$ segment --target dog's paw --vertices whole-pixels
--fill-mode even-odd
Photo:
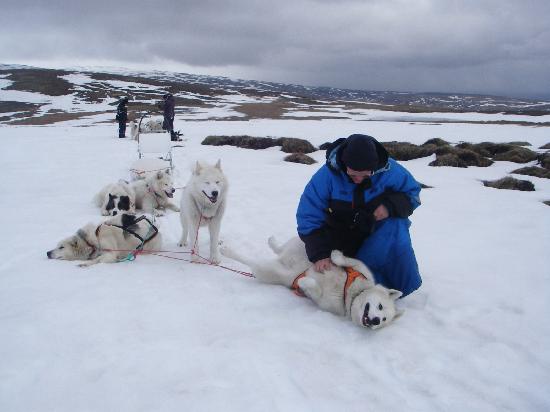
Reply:
[[[338,250],[333,250],[331,254],[331,259],[333,263],[339,266],[344,266],[345,264],[345,260],[344,256],[342,252]]]
[[[154,216],[157,217],[161,217],[165,215],[164,211],[157,209],[155,209],[153,213]]]
[[[218,252],[211,254],[210,258],[210,262],[213,264],[219,264],[221,261],[220,253]]]

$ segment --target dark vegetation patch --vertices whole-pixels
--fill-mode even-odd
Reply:
[[[22,102],[6,101],[0,101],[0,113],[9,113],[9,115],[3,116],[0,115],[0,122],[8,122],[15,119],[30,117],[35,115],[38,110],[41,106],[40,104],[26,103]]]
[[[510,173],[532,176],[542,178],[550,179],[550,170],[544,168],[533,166],[531,167],[526,167],[514,170]]]
[[[548,149],[546,150],[550,149],[550,143],[548,143],[540,147],[540,149]]]
[[[228,145],[250,149],[263,149],[275,146],[282,146],[281,151],[288,153],[310,153],[317,150],[311,143],[304,139],[292,138],[287,138],[283,137],[279,138],[263,137],[255,137],[246,135],[236,136],[215,136],[211,135],[206,137],[201,144],[217,146]]]
[[[422,146],[429,146],[434,145],[438,147],[444,146],[448,146],[451,144],[450,143],[440,138],[432,138],[423,143]]]
[[[10,121],[9,124],[14,125],[47,125],[59,122],[79,119],[83,117],[93,115],[97,115],[99,112],[80,112],[68,113],[61,111],[51,111],[41,116],[29,118],[28,117]]]
[[[249,119],[258,118],[269,118],[274,119],[281,118],[282,115],[288,111],[286,110],[295,107],[287,101],[283,99],[278,99],[267,103],[247,103],[241,104],[235,107],[234,110],[241,113],[245,114]]]
[[[538,156],[537,153],[529,149],[510,143],[499,143],[484,142],[477,144],[465,143],[457,144],[457,148],[467,149],[476,152],[482,156],[491,158],[496,161],[509,161],[517,163],[525,163],[536,160]]]
[[[544,204],[550,206],[550,200],[546,201],[543,201]]]
[[[303,153],[294,153],[289,155],[284,158],[284,161],[309,165],[316,163],[314,159],[307,155]]]
[[[434,144],[422,145],[420,146],[406,142],[398,142],[395,141],[391,142],[383,142],[382,144],[386,149],[391,157],[399,161],[405,161],[424,157],[431,156],[436,150],[438,146]]]
[[[539,154],[538,159],[539,162],[542,167],[546,169],[550,170],[550,154],[548,151],[547,153]]]
[[[535,188],[532,182],[526,180],[522,180],[516,179],[512,177],[506,177],[501,179],[493,181],[483,181],[483,183],[486,187],[490,187],[500,189],[514,190],[525,191],[534,191]]]
[[[14,90],[34,92],[50,96],[60,96],[70,94],[74,92],[73,86],[70,82],[58,77],[72,73],[62,70],[40,69],[18,69],[14,70],[0,71],[0,73],[9,73],[9,75],[5,78],[14,82],[4,90]]]

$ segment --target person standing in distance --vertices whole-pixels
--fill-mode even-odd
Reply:
[[[163,129],[169,132],[171,136],[171,140],[174,141],[178,140],[178,139],[174,131],[175,106],[174,95],[168,93],[163,96],[163,101],[162,106],[164,119],[163,120]]]
[[[337,139],[326,151],[326,163],[312,177],[303,191],[296,213],[298,234],[305,244],[307,254],[315,269],[321,272],[331,267],[330,254],[333,249],[341,250],[346,256],[354,257],[364,262],[374,274],[376,282],[390,288],[399,290],[406,296],[420,287],[422,282],[409,233],[410,222],[408,218],[420,204],[420,185],[404,167],[391,158],[385,148],[373,137],[361,134],[354,134],[346,138]]]
[[[119,138],[125,138],[126,123],[128,118],[127,109],[128,97],[124,96],[119,101],[117,108],[116,120],[118,121],[119,127]]]

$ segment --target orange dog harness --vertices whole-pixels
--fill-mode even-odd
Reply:
[[[363,274],[350,267],[345,268],[347,276],[346,281],[344,287],[344,303],[346,298],[348,288],[358,277],[362,277],[366,279]],[[306,296],[303,291],[299,288],[298,283],[299,279],[300,279],[307,275],[305,271],[295,278],[291,286],[291,288],[295,294],[301,297],[305,297]]]

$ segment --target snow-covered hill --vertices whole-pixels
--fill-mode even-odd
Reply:
[[[0,126],[2,178],[0,182],[0,210],[3,230],[0,269],[0,410],[14,412],[41,411],[336,411],[546,411],[550,406],[550,299],[550,207],[542,202],[550,199],[549,179],[520,176],[534,183],[536,191],[524,192],[486,188],[480,181],[506,177],[518,164],[499,161],[486,168],[429,167],[432,157],[402,162],[418,180],[432,187],[421,192],[422,205],[413,213],[411,232],[424,283],[421,289],[398,303],[406,313],[391,326],[375,332],[357,328],[348,321],[321,310],[282,287],[266,285],[219,267],[189,263],[177,244],[180,235],[179,216],[171,212],[157,220],[165,239],[164,256],[139,256],[135,261],[80,268],[73,262],[47,260],[46,251],[89,221],[100,222],[102,218],[90,199],[104,184],[130,177],[129,166],[137,157],[136,141],[118,138],[111,104],[120,93],[132,91],[135,111],[144,110],[168,85],[159,80],[132,80],[72,72],[55,73],[66,82],[68,93],[48,94],[59,85],[36,82],[43,92],[8,89],[12,81],[7,74],[0,79],[0,105],[12,101],[24,108],[3,113]],[[405,113],[344,106],[332,102],[322,107],[297,100],[295,108],[284,107],[276,118],[258,118],[242,112],[253,104],[271,104],[281,96],[213,92],[184,85],[176,94],[182,99],[202,101],[194,106],[180,104],[174,125],[184,133],[183,147],[173,148],[177,188],[184,185],[196,160],[221,161],[231,185],[221,239],[256,256],[270,253],[265,241],[272,234],[283,240],[295,234],[295,209],[303,187],[325,157],[323,150],[311,154],[319,163],[309,166],[284,162],[278,147],[259,151],[200,145],[207,135],[283,136],[305,138],[315,145],[354,133],[369,133],[382,141],[405,140],[419,144],[437,136],[451,142],[529,142],[533,151],[550,142],[548,116],[465,113]],[[208,232],[200,230],[201,249],[207,249]],[[222,263],[232,269],[248,269],[225,258]]]

